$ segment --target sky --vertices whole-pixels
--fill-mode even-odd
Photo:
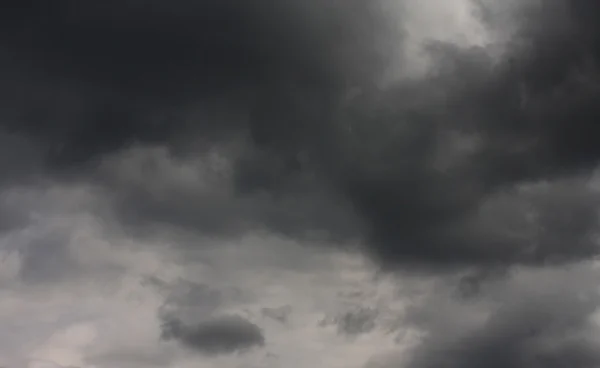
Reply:
[[[594,0],[251,0],[5,0],[0,9],[0,367],[7,368],[589,368],[600,367],[600,248],[600,103],[600,3]]]

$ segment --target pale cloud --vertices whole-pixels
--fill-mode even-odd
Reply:
[[[0,324],[9,327],[0,331],[0,363],[17,368],[76,367],[82,368],[149,367],[263,368],[284,366],[294,368],[321,366],[331,368],[412,367],[414,354],[423,351],[422,341],[451,344],[457,341],[453,336],[457,330],[460,336],[481,333],[498,306],[522,298],[537,300],[538,296],[554,293],[570,299],[572,290],[590,291],[598,278],[596,269],[587,265],[563,269],[522,270],[505,278],[480,280],[479,298],[475,300],[458,298],[456,273],[441,277],[407,273],[382,273],[372,261],[359,252],[361,246],[339,248],[324,241],[302,241],[267,232],[256,232],[234,238],[222,239],[173,228],[152,239],[132,233],[113,221],[105,221],[105,193],[83,185],[68,187],[34,187],[12,193],[36,219],[27,226],[5,233],[0,241],[4,264],[0,294]],[[264,341],[251,349],[231,350],[205,355],[202,350],[187,349],[176,341],[162,340],[164,316],[174,316],[188,327],[228,316],[237,316],[260,329]],[[24,277],[23,268],[32,266],[23,260],[32,254],[23,251],[38,252],[37,267],[53,267],[61,273],[47,273],[44,278]],[[61,240],[61,258],[44,257],[46,234],[52,234]]]
[[[395,13],[400,33],[405,33],[402,42],[402,46],[398,45],[399,55],[396,55],[396,62],[392,63],[387,77],[389,81],[385,83],[396,82],[398,78],[419,78],[425,76],[434,64],[426,49],[433,43],[440,42],[469,47],[485,46],[491,43],[495,36],[482,21],[475,2],[470,0],[429,1],[409,0],[388,0],[386,3],[391,13]]]
[[[40,214],[36,222],[27,227],[5,235],[3,281],[7,287],[0,290],[0,323],[14,333],[0,334],[0,359],[29,367],[79,367],[83,368],[164,366],[181,367],[201,360],[206,367],[287,366],[305,368],[320,363],[330,367],[361,367],[373,354],[395,349],[394,335],[386,328],[403,306],[396,294],[397,288],[390,278],[377,279],[373,265],[357,253],[336,250],[324,244],[306,244],[266,233],[248,236],[227,242],[182,233],[166,237],[153,244],[130,236],[101,219],[101,194],[78,187],[58,189],[50,187],[34,189],[19,193],[24,198],[36,198],[28,202],[32,212]],[[162,313],[170,313],[192,323],[214,316],[239,315],[261,328],[264,334],[264,346],[244,353],[199,358],[194,352],[160,339]],[[42,279],[23,279],[23,256],[22,248],[49,232],[60,235],[65,256],[49,265],[45,257],[40,258],[41,266],[57,267],[65,276]],[[323,325],[323,320],[357,308],[372,308],[379,310],[377,326],[354,338],[341,334],[336,326]],[[263,311],[274,310],[287,305],[285,324],[273,319]],[[183,239],[203,245],[194,247],[177,244]],[[46,206],[53,209],[51,216],[43,217]],[[45,248],[29,248],[35,252],[45,252]]]
[[[570,300],[572,290],[590,291],[598,278],[596,268],[585,265],[565,269],[523,270],[508,277],[481,281],[480,297],[474,301],[457,297],[457,274],[442,277],[405,273],[381,273],[373,262],[357,251],[360,247],[340,249],[327,243],[299,241],[266,232],[258,232],[233,239],[225,240],[174,229],[153,240],[128,233],[111,221],[104,221],[102,193],[81,187],[63,188],[43,187],[20,193],[29,208],[40,216],[28,226],[5,234],[1,240],[5,265],[0,292],[0,324],[9,327],[0,331],[0,363],[16,368],[77,367],[81,368],[128,367],[134,368],[151,367],[263,368],[284,366],[294,368],[321,366],[330,368],[411,367],[413,353],[424,349],[420,343],[435,336],[438,343],[452,344],[454,331],[461,331],[460,336],[479,333],[500,305],[522,298],[537,300],[537,295],[559,294]],[[231,315],[238,316],[261,329],[264,342],[251,349],[207,356],[174,342],[162,340],[164,315],[176,317],[189,326]],[[53,267],[63,267],[64,276],[45,279],[23,279],[24,255],[21,249],[49,232],[64,240],[64,257],[51,261]],[[53,207],[52,216],[41,215]],[[29,248],[43,254],[44,248]],[[49,259],[41,257],[42,266]]]

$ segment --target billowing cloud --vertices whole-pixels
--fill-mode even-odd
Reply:
[[[380,83],[385,71],[383,50],[402,48],[404,37],[419,38],[393,26],[391,9],[396,9],[401,23],[416,9],[411,3],[367,2],[290,2],[267,2],[141,2],[126,8],[115,2],[102,3],[59,1],[47,10],[37,1],[6,7],[3,38],[7,84],[2,88],[12,92],[2,108],[4,128],[31,142],[53,173],[75,174],[67,177],[101,182],[118,195],[119,213],[131,222],[149,220],[194,228],[221,236],[265,227],[294,237],[317,232],[345,240],[362,238],[372,255],[390,265],[536,264],[585,258],[597,253],[597,246],[589,238],[596,226],[590,207],[597,194],[585,188],[584,178],[572,188],[578,195],[553,193],[570,189],[522,189],[546,181],[554,188],[556,179],[576,175],[586,177],[598,161],[596,121],[598,38],[591,4],[582,0],[548,0],[538,4],[521,2],[503,9],[485,2],[470,6],[490,32],[487,41],[468,46],[448,40],[424,41],[421,50],[432,62],[427,74]],[[195,160],[201,152],[216,151],[230,171],[209,187],[171,188],[164,182],[157,193],[147,180],[166,180],[165,158],[198,173],[207,168]],[[117,182],[105,165],[115,165],[115,153],[150,145],[151,159],[129,158],[128,165],[148,165],[138,183]],[[502,34],[499,18],[510,24],[510,42]],[[586,222],[566,219],[585,215]]]
[[[244,351],[250,366],[281,365],[347,367],[348,344],[365,347],[352,352],[357,367],[389,343],[405,358],[391,362],[412,368],[496,366],[598,366],[594,321],[597,304],[594,260],[598,256],[600,187],[598,183],[600,96],[600,4],[591,0],[448,1],[441,5],[415,0],[102,1],[6,1],[0,12],[0,271],[3,299],[0,320],[10,321],[13,330],[35,329],[20,319],[18,303],[49,301],[53,308],[21,349],[0,334],[0,364],[25,365],[29,358],[70,366],[194,364],[200,352],[215,367],[238,367],[237,352]],[[129,311],[131,299],[142,300],[146,308],[133,320]],[[71,330],[91,317],[119,321]],[[394,286],[381,301],[381,279],[388,276]],[[88,330],[86,345],[77,345],[71,332]],[[87,304],[76,314],[71,303],[80,293]],[[367,282],[369,266],[383,272]],[[360,284],[346,295],[335,289]],[[101,295],[117,298],[113,304],[103,301]],[[327,349],[331,357],[313,353]]]

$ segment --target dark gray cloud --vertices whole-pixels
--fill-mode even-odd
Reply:
[[[2,109],[4,129],[35,144],[53,174],[68,173],[84,179],[98,179],[114,193],[120,220],[131,225],[169,223],[214,235],[227,235],[265,227],[294,237],[319,230],[341,239],[364,237],[369,253],[386,266],[413,265],[430,268],[467,265],[499,266],[564,262],[594,256],[598,249],[591,235],[596,229],[595,192],[584,188],[584,183],[562,186],[563,176],[587,177],[600,157],[597,141],[599,32],[593,17],[595,3],[578,0],[547,0],[511,18],[516,31],[501,57],[493,56],[492,48],[433,43],[427,49],[435,64],[427,76],[381,88],[374,87],[389,40],[401,47],[401,34],[390,31],[379,2],[314,2],[142,1],[126,7],[116,0],[97,4],[61,0],[50,5],[34,1],[3,4],[2,64],[6,79]],[[160,146],[177,160],[232,140],[242,144],[221,153],[232,162],[231,191],[223,193],[168,190],[158,194],[149,190],[148,181],[136,186],[118,184],[96,167],[106,156],[136,144]],[[533,193],[522,186],[546,180],[550,188]],[[499,27],[493,11],[481,12],[493,31]],[[350,86],[358,92],[347,100]]]
[[[11,134],[0,127],[0,170],[2,174],[0,177],[0,185],[4,186],[12,184],[16,182],[30,181],[35,178],[36,174],[40,168],[43,158],[37,146],[19,134]]]
[[[32,136],[42,144],[52,164],[71,166],[135,142],[164,142],[196,132],[205,137],[219,138],[220,132],[250,128],[258,140],[280,140],[281,135],[301,133],[302,124],[289,123],[289,129],[271,130],[281,124],[264,125],[258,118],[247,124],[249,111],[268,110],[259,114],[273,115],[274,110],[284,108],[292,102],[278,91],[286,91],[301,99],[319,91],[323,94],[310,99],[319,103],[349,75],[358,75],[359,69],[370,69],[370,63],[352,63],[343,53],[367,46],[368,32],[357,32],[376,24],[365,16],[372,11],[365,1],[352,1],[345,5],[330,3],[326,8],[313,1],[301,2],[295,0],[243,2],[234,0],[201,2],[184,0],[169,2],[151,0],[125,4],[119,1],[95,2],[62,0],[49,5],[41,0],[4,3],[2,17],[1,60],[5,84],[2,94],[2,126]],[[208,119],[185,120],[185,112],[200,107]],[[272,99],[280,96],[285,104],[274,104]]]
[[[285,178],[288,184],[284,189],[272,189],[264,186],[252,192],[250,188],[255,184],[248,184],[240,193],[237,186],[237,164],[231,162],[232,158],[227,156],[234,149],[226,147],[215,152],[200,152],[197,156],[182,158],[160,149],[134,149],[127,154],[105,162],[103,166],[103,182],[111,189],[116,207],[116,215],[122,223],[134,228],[151,228],[161,224],[171,224],[208,235],[227,236],[236,236],[253,229],[266,227],[288,235],[300,237],[311,231],[325,229],[331,234],[343,236],[357,232],[358,221],[350,206],[344,203],[343,199],[329,188],[325,188],[315,178],[299,174],[291,178]],[[236,153],[243,160],[242,154]]]
[[[597,274],[585,266],[568,269],[537,271],[519,271],[507,278],[491,281],[484,286],[478,301],[460,301],[439,290],[410,310],[407,315],[408,321],[426,331],[426,336],[411,354],[406,366],[412,368],[453,367],[593,367],[600,364],[600,346],[597,339],[598,326],[595,320],[598,306]]]
[[[211,319],[195,325],[187,325],[177,318],[168,318],[163,323],[162,338],[166,340],[175,340],[179,342],[184,346],[200,353],[212,355],[217,354],[227,354],[237,352],[264,345],[265,341],[261,328],[249,321],[239,316],[227,316]]]
[[[164,223],[211,236],[234,236],[256,229],[280,232],[292,238],[322,232],[341,241],[361,239],[366,253],[385,269],[415,269],[435,272],[465,268],[480,276],[490,269],[501,274],[514,266],[554,266],[590,259],[598,255],[598,190],[591,183],[600,159],[600,72],[600,4],[592,0],[548,0],[514,3],[515,12],[498,15],[492,2],[481,1],[481,18],[499,37],[498,45],[469,47],[435,41],[425,49],[434,64],[425,76],[400,80],[378,88],[391,44],[403,48],[403,35],[390,29],[380,1],[235,1],[73,1],[8,0],[0,8],[0,165],[2,186],[30,180],[87,181],[102,187],[113,208],[111,220],[142,232]],[[418,319],[432,335],[414,353],[411,367],[586,367],[600,364],[587,322],[598,300],[582,301],[574,292],[583,290],[576,280],[553,297],[532,292],[494,295],[478,277],[463,280],[464,292],[500,307],[487,322],[462,323],[453,313],[444,324],[423,306]],[[204,354],[226,354],[265,344],[261,328],[240,317],[212,317],[221,296],[199,284],[167,297],[176,307],[163,314],[163,338]],[[24,278],[34,280],[65,277],[56,269],[67,262],[64,246],[50,241],[44,250],[23,255]],[[358,311],[339,316],[339,332],[354,335],[372,330],[376,314]],[[160,157],[119,167],[136,148],[166,153]],[[215,147],[228,166],[225,173],[195,163],[206,163]],[[0,229],[18,228],[23,221],[5,215],[0,208]],[[448,308],[466,320],[467,304],[476,298],[470,298]],[[466,328],[453,336],[451,327]]]
[[[557,215],[585,210],[575,201],[567,200],[555,205],[552,195],[539,195],[535,202],[518,209],[509,204],[514,200],[522,205],[518,188],[520,184],[579,174],[586,176],[598,163],[596,120],[599,112],[596,106],[598,80],[595,70],[598,61],[597,28],[579,8],[595,6],[581,1],[546,1],[532,10],[500,60],[485,48],[462,49],[458,46],[438,43],[429,47],[437,66],[426,79],[402,84],[375,96],[367,94],[353,104],[341,120],[346,132],[340,140],[344,145],[332,167],[337,169],[340,185],[370,226],[374,253],[383,260],[393,263],[434,262],[440,265],[467,263],[540,263],[549,258],[587,257],[598,252],[595,244],[571,247],[566,244],[582,244],[565,234],[588,234],[595,226],[564,231],[569,225]],[[515,237],[507,230],[493,229],[502,219],[524,217],[527,211],[539,212],[541,221],[561,221],[564,225],[538,224],[549,233],[538,243],[536,252],[530,253],[522,250],[532,244],[531,239]],[[591,206],[586,217],[589,221],[596,216]],[[545,242],[560,239],[563,247]],[[574,221],[572,225],[579,226],[582,222]]]
[[[600,347],[594,339],[590,319],[597,305],[596,301],[590,302],[549,297],[533,301],[519,302],[514,305],[505,306],[495,313],[481,329],[453,342],[436,341],[435,337],[423,344],[409,367],[413,368],[446,367],[452,368],[489,367],[593,367],[600,364]]]

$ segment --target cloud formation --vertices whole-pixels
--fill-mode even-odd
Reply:
[[[0,227],[3,283],[20,292],[98,278],[116,283],[132,267],[160,293],[151,305],[159,315],[155,333],[192,351],[219,357],[270,345],[261,328],[235,313],[225,315],[225,299],[255,305],[269,328],[311,330],[300,321],[323,320],[302,315],[299,305],[270,297],[288,286],[276,285],[263,294],[256,288],[231,297],[200,276],[215,264],[226,264],[240,284],[251,267],[276,268],[282,280],[310,278],[310,270],[328,267],[327,252],[359,251],[385,273],[422,278],[437,285],[424,292],[439,316],[415,294],[405,322],[426,335],[405,364],[411,368],[498,366],[583,367],[600,364],[592,320],[598,305],[595,294],[593,261],[598,257],[600,189],[597,172],[600,155],[600,49],[599,2],[591,0],[517,0],[511,1],[461,0],[455,15],[469,18],[467,28],[481,33],[475,42],[460,41],[441,25],[457,22],[444,15],[450,9],[415,0],[272,0],[75,1],[7,0],[0,10]],[[367,341],[381,333],[383,308],[361,301],[359,309],[327,311],[338,328],[334,339],[351,336]],[[177,351],[139,352],[134,345],[119,350],[93,351],[94,363],[160,359],[167,364]],[[194,281],[164,282],[147,274],[162,267],[161,257],[175,259],[175,275],[194,261],[202,264]],[[558,284],[558,290],[544,285],[536,271]],[[277,245],[251,245],[270,236],[277,239]],[[299,260],[299,243],[315,255]],[[447,37],[427,38],[438,26]],[[85,362],[83,352],[68,361]],[[147,250],[133,252],[130,242]],[[140,256],[149,263],[126,261]],[[260,258],[250,254],[261,248]]]
[[[547,0],[539,4],[519,3],[503,13],[512,23],[510,42],[501,37],[494,5],[481,2],[481,20],[486,21],[493,36],[488,44],[468,47],[441,41],[423,46],[433,65],[425,75],[379,83],[390,39],[401,48],[406,35],[392,27],[391,17],[384,17],[385,2],[268,2],[140,2],[127,8],[112,1],[98,5],[63,0],[46,9],[36,1],[6,7],[3,46],[8,95],[2,109],[4,129],[32,142],[47,171],[111,185],[108,189],[121,194],[123,219],[151,220],[199,229],[220,235],[264,226],[296,237],[315,230],[341,239],[362,238],[370,253],[387,265],[423,264],[437,266],[535,264],[570,261],[595,255],[598,247],[591,238],[596,226],[591,205],[598,195],[585,187],[585,180],[598,161],[596,118],[598,40],[596,23],[589,16],[596,6],[582,0]],[[176,162],[218,147],[231,172],[216,186],[230,186],[230,192],[189,200],[176,192],[148,193],[146,188],[116,187],[97,166],[133,145],[154,146]],[[574,175],[583,178],[570,189],[546,189],[566,185],[553,182]],[[147,172],[162,176],[164,167],[151,166]],[[554,195],[554,191],[577,191],[573,194]],[[159,156],[146,165],[162,165]],[[539,185],[539,194],[523,188]]]

